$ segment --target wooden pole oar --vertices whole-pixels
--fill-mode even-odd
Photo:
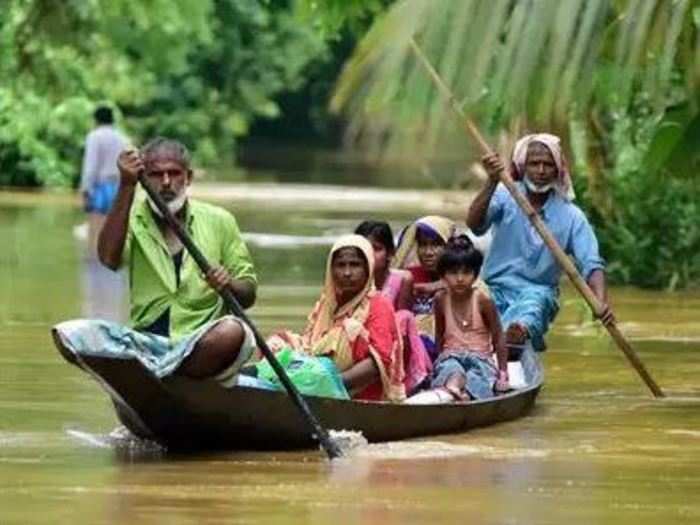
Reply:
[[[342,451],[336,442],[332,440],[328,432],[324,429],[282,367],[255,326],[247,316],[230,289],[224,288],[219,293],[229,311],[246,323],[252,329],[257,345],[277,375],[292,400],[317,439],[330,459],[342,457]],[[139,176],[139,181],[149,196],[194,260],[204,275],[208,274],[212,267],[193,241],[189,234],[171,212],[160,196],[150,185],[143,172]]]
[[[602,313],[603,307],[589,286],[580,274],[568,256],[566,255],[525,196],[520,192],[507,172],[503,171],[499,174],[500,182],[504,185],[546,244],[561,267],[592,310],[599,317]],[[410,42],[412,49],[424,67],[437,88],[447,101],[467,133],[479,146],[483,154],[492,154],[493,150],[485,140],[474,122],[467,117],[448,86],[447,86],[413,37]],[[640,359],[618,328],[614,322],[604,325],[615,342],[656,398],[664,397],[664,393],[653,379]]]

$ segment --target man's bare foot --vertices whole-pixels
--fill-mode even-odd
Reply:
[[[528,332],[527,328],[523,325],[519,323],[511,323],[508,327],[505,333],[506,339],[506,344],[510,344],[519,345],[524,344],[528,336]]]

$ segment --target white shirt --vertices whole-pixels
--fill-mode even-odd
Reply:
[[[96,185],[118,177],[117,158],[122,151],[127,145],[127,139],[111,125],[100,125],[87,135],[82,167],[80,191],[88,191]]]

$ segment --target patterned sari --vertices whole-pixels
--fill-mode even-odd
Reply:
[[[309,316],[307,326],[302,335],[284,331],[270,338],[269,343],[273,348],[287,345],[311,355],[326,355],[332,357],[339,371],[342,372],[371,356],[379,371],[380,379],[352,397],[356,399],[400,401],[405,398],[402,350],[393,307],[387,298],[375,290],[373,271],[374,258],[371,245],[365,238],[358,235],[345,235],[336,242],[328,255],[324,290]],[[348,302],[339,306],[331,269],[333,256],[337,251],[349,247],[358,248],[366,260],[369,274],[364,288]]]

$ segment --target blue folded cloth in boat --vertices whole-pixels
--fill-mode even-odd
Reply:
[[[219,322],[227,318],[242,322],[234,316],[227,316],[207,323],[186,337],[175,340],[162,336],[145,332],[140,332],[111,321],[78,319],[59,323],[54,329],[64,346],[71,352],[79,357],[81,355],[122,359],[136,359],[153,374],[160,378],[172,374],[192,351],[201,337]],[[221,381],[224,386],[232,386],[235,382],[233,377],[244,363],[249,359],[254,350],[254,339],[249,329],[245,326],[246,338],[235,362],[221,374]]]

